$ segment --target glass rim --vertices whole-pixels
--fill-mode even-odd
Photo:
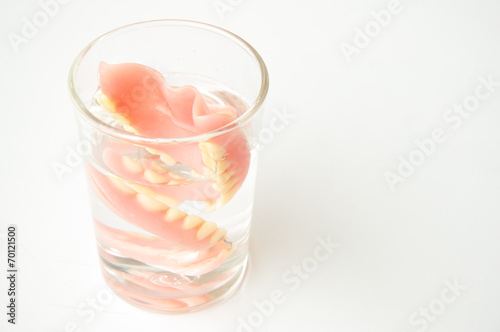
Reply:
[[[214,137],[221,135],[244,125],[258,113],[262,106],[267,95],[269,87],[269,80],[267,68],[260,54],[247,42],[242,38],[235,34],[227,30],[211,24],[191,20],[169,19],[161,19],[157,20],[151,20],[133,23],[116,28],[105,33],[96,38],[87,45],[76,57],[71,66],[68,77],[68,84],[71,100],[78,110],[78,114],[82,116],[89,124],[103,133],[118,139],[128,141],[157,144],[166,143],[177,143],[197,141]],[[137,135],[123,131],[103,122],[93,115],[81,100],[76,91],[76,77],[80,64],[89,51],[100,42],[118,33],[142,27],[147,27],[150,26],[181,26],[198,28],[218,34],[232,41],[249,54],[258,65],[261,77],[259,94],[249,106],[245,113],[226,125],[205,133],[192,136],[177,138],[154,138]]]

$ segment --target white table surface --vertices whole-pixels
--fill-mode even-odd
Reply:
[[[0,277],[1,331],[287,331],[406,332],[415,331],[500,332],[500,84],[500,2],[491,0],[403,0],[399,2],[356,0],[314,1],[214,0],[170,1],[161,0],[121,1],[71,0],[52,8],[53,15],[44,23],[39,1],[2,1],[0,13],[1,176],[0,198],[0,275],[6,275],[6,225],[18,224],[17,325],[6,323],[7,279]],[[159,18],[182,18],[215,24],[241,35],[260,52],[268,66],[271,85],[266,107],[268,122],[276,112],[292,114],[285,130],[277,131],[261,153],[252,231],[250,268],[241,290],[226,302],[195,313],[183,315],[161,315],[141,311],[109,295],[99,270],[82,166],[78,165],[58,179],[53,169],[54,163],[62,162],[78,143],[72,109],[67,90],[67,72],[76,54],[94,37],[123,24]],[[15,34],[22,37],[22,26],[37,17],[44,26],[17,45],[10,42]],[[374,30],[366,42],[347,58],[343,52],[365,26]],[[377,32],[372,13],[389,7],[394,11],[388,24]],[[385,176],[410,170],[399,164],[409,159],[421,164],[396,180],[393,191]],[[465,102],[475,110],[452,114],[454,105]],[[318,247],[321,240],[339,244],[328,252]],[[415,140],[427,142],[429,156],[422,153]],[[222,3],[231,7],[219,15],[213,5]],[[265,307],[279,293],[280,303]],[[474,106],[476,92],[482,100]],[[267,310],[265,316],[258,310],[259,305]],[[437,143],[428,143],[434,134]],[[491,80],[489,87],[480,80]]]

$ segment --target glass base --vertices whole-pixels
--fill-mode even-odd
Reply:
[[[101,270],[106,281],[115,294],[125,301],[141,309],[157,313],[169,314],[186,313],[196,311],[226,300],[237,291],[243,280],[247,269],[247,252],[242,252],[238,255],[233,255],[223,264],[219,268],[200,276],[191,276],[174,273],[141,263],[135,260],[118,255],[111,249],[99,244],[99,250],[101,261]]]

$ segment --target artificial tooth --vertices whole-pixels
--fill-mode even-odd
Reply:
[[[142,206],[147,210],[150,211],[164,211],[168,209],[168,206],[146,195],[139,193],[138,192],[137,197],[137,198]]]
[[[144,167],[139,163],[135,160],[128,156],[123,156],[122,159],[123,162],[125,167],[131,172],[134,173],[140,173],[144,171]]]
[[[225,205],[231,200],[238,190],[239,188],[238,186],[234,186],[224,194],[220,195],[222,196],[217,200],[216,204],[216,208],[219,209],[223,207]]]
[[[131,125],[124,124],[123,126],[124,130],[125,130],[130,133],[137,134],[139,133],[136,129],[130,126]]]
[[[133,189],[139,193],[150,196],[152,196],[154,195],[154,191],[149,188],[138,184],[132,183],[130,183],[130,185]]]
[[[184,212],[175,208],[171,208],[166,211],[165,219],[168,221],[173,221],[181,219],[185,217],[187,215]]]
[[[171,172],[170,171],[169,176],[177,180],[184,180],[185,178],[173,172]]]
[[[202,177],[199,173],[194,170],[191,170],[190,175],[193,177],[200,178]]]
[[[147,151],[152,154],[159,155],[161,155],[163,152],[159,150],[153,148],[145,147],[146,151]]]
[[[163,184],[168,182],[168,179],[159,174],[152,171],[148,169],[146,169],[144,173],[144,176],[147,181],[151,183],[158,184]]]
[[[229,160],[217,160],[215,169],[215,173],[218,175],[220,175],[226,171],[229,167],[231,164]]]
[[[156,171],[161,173],[166,171],[166,170],[162,165],[162,163],[156,160],[151,163],[151,164],[155,171]]]
[[[212,157],[205,153],[202,153],[202,159],[204,163],[212,172],[216,172],[217,161],[215,161]]]
[[[131,188],[121,181],[114,177],[109,177],[109,179],[113,184],[116,187],[123,192],[130,194],[135,194],[136,192]]]
[[[160,152],[160,160],[166,164],[171,165],[172,165],[176,164],[176,160],[171,157],[171,156],[167,154],[162,152],[161,154]]]
[[[116,107],[112,101],[105,95],[101,93],[97,96],[97,100],[100,105],[105,109],[109,111],[114,112],[116,111]]]
[[[231,190],[234,185],[238,182],[239,178],[236,176],[235,176],[227,182],[223,184],[220,188],[222,189],[220,191],[222,195],[226,193],[230,190]]]
[[[215,231],[217,230],[217,225],[213,222],[205,222],[200,228],[197,233],[197,238],[198,240],[202,240],[204,239]]]
[[[228,115],[232,117],[234,117],[234,114],[232,112],[228,111],[221,111],[214,114],[221,114]]]
[[[223,186],[235,173],[235,171],[233,170],[231,171],[227,171],[221,174],[214,179],[219,185]]]
[[[184,221],[183,228],[187,230],[196,227],[204,222],[204,220],[197,216],[189,215],[185,217]]]
[[[152,197],[157,200],[165,204],[170,207],[173,207],[179,205],[179,202],[175,199],[168,196],[163,195],[159,194],[153,193]]]
[[[130,120],[124,116],[120,114],[116,113],[111,113],[110,116],[121,124],[124,125],[130,125]]]
[[[207,154],[211,157],[216,160],[221,159],[225,154],[226,156],[226,151],[221,145],[211,142],[205,142],[199,144],[201,150]]]
[[[210,245],[212,245],[219,241],[222,238],[227,234],[227,231],[223,228],[219,228],[218,230],[213,233],[210,239]]]

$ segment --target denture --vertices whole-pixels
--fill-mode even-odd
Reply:
[[[113,126],[141,138],[170,139],[170,143],[157,143],[153,140],[126,142],[115,140],[107,140],[102,143],[102,164],[99,169],[89,164],[87,168],[92,188],[101,202],[125,221],[152,235],[145,235],[113,229],[96,221],[96,230],[100,240],[133,259],[177,273],[197,275],[209,272],[222,264],[232,251],[232,245],[226,235],[226,231],[214,222],[186,212],[178,207],[185,202],[202,202],[206,212],[221,209],[235,196],[246,178],[250,162],[250,154],[243,130],[236,128],[211,137],[205,134],[231,124],[239,115],[234,107],[207,103],[200,92],[193,86],[172,87],[168,85],[161,73],[147,66],[132,63],[114,64],[100,63],[99,76],[100,91],[97,96],[97,101],[113,121]],[[200,140],[187,142],[175,142],[175,139],[199,136]]]

